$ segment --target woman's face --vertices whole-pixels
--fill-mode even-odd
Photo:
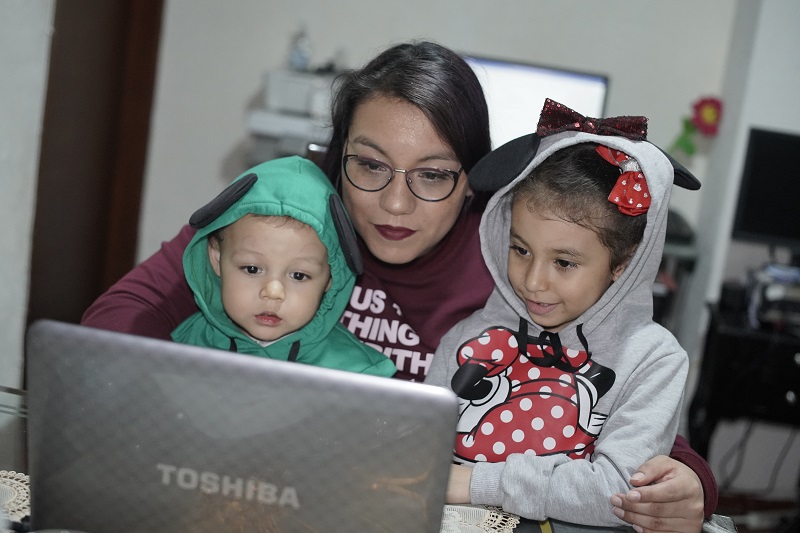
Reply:
[[[400,264],[411,262],[433,250],[455,224],[466,197],[472,194],[468,186],[466,173],[462,172],[454,192],[444,200],[436,202],[422,200],[413,195],[405,180],[405,174],[397,173],[387,186],[380,191],[370,192],[358,189],[348,181],[342,168],[342,189],[343,201],[357,231],[375,257],[387,263]],[[440,139],[430,122],[419,108],[403,100],[378,95],[367,100],[356,108],[345,144],[345,155],[352,154],[382,161],[393,168],[410,170],[423,167],[457,170],[462,167],[450,146]]]

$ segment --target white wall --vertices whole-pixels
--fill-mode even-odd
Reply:
[[[414,38],[430,38],[459,51],[606,74],[611,77],[607,114],[640,114],[650,117],[650,139],[666,148],[680,131],[682,118],[690,114],[692,102],[699,97],[721,91],[736,4],[725,0],[660,2],[632,0],[581,1],[505,0],[499,3],[480,0],[410,0],[405,2],[280,0],[169,0],[166,5],[154,116],[140,231],[138,258],[143,259],[156,250],[162,241],[173,236],[194,210],[213,196],[243,168],[235,166],[246,137],[244,118],[248,106],[260,96],[264,71],[285,65],[291,34],[305,24],[313,45],[312,67],[340,57],[345,66],[358,66],[389,45]],[[673,205],[692,222],[696,220],[701,194],[676,189]],[[705,159],[702,155],[692,162],[693,170],[703,180]],[[532,131],[539,117],[531,117]]]
[[[54,0],[0,0],[0,73],[0,143],[0,228],[0,247],[3,251],[0,266],[0,386],[18,388],[22,386],[22,364],[23,334],[26,315],[29,281],[29,271],[36,182]],[[0,470],[20,468],[21,444],[18,420],[0,410]],[[0,391],[0,405],[19,407],[19,397]]]
[[[724,277],[735,277],[745,269],[759,267],[767,256],[764,247],[731,242],[730,237],[749,130],[753,127],[800,133],[800,106],[796,100],[800,85],[800,18],[800,3],[792,0],[740,2],[722,95],[729,106],[720,134],[710,155],[708,176],[704,184],[699,220],[701,229],[699,247],[709,252],[701,258],[694,286],[698,289],[689,303],[692,312],[685,322],[705,327],[696,313],[704,301],[716,301]]]

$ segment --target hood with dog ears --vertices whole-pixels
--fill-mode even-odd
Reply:
[[[336,325],[348,302],[355,282],[355,277],[362,267],[354,232],[338,196],[326,175],[312,161],[294,156],[267,161],[243,173],[215,198],[192,215],[190,222],[198,231],[185,250],[183,261],[185,276],[194,294],[196,302],[205,318],[215,330],[236,341],[239,352],[248,352],[247,346],[255,344],[227,317],[222,304],[220,280],[211,267],[207,252],[207,237],[215,231],[234,222],[247,214],[287,216],[303,222],[313,229],[327,249],[332,281],[330,289],[326,292],[312,321],[303,328],[271,344],[268,349],[273,354],[288,352],[284,347],[300,340],[301,352],[324,339]],[[252,349],[256,352],[262,348],[255,345]]]
[[[632,140],[622,137],[571,131],[566,131],[542,138],[533,133],[512,141],[485,156],[468,176],[472,187],[484,190],[499,187],[487,205],[480,227],[482,253],[497,286],[496,290],[519,316],[528,319],[527,311],[509,283],[506,275],[511,215],[511,192],[517,183],[529,175],[532,170],[553,153],[571,145],[588,142],[598,143],[624,152],[637,161],[646,180],[651,196],[651,205],[646,214],[647,222],[644,237],[624,273],[593,306],[560,333],[564,345],[577,344],[576,326],[582,323],[583,333],[588,336],[601,324],[616,324],[615,314],[624,313],[629,326],[631,320],[652,321],[653,311],[652,287],[659,268],[662,256],[670,194],[673,184],[679,181],[693,188],[700,187],[695,177],[683,169],[679,178],[676,168],[668,156],[652,143],[642,140]],[[534,335],[542,331],[534,325]]]

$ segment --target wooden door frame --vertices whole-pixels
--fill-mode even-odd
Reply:
[[[139,215],[149,135],[164,0],[69,0],[56,3],[44,115],[31,260],[31,281],[29,290],[28,323],[41,317],[77,323],[92,301],[135,265]]]

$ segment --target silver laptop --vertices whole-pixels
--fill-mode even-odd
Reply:
[[[439,531],[455,433],[456,401],[451,392],[432,386],[272,360],[103,331],[44,319],[33,324],[27,333],[28,433],[32,529],[65,529],[89,532],[255,532],[259,531],[348,532],[416,532]]]

